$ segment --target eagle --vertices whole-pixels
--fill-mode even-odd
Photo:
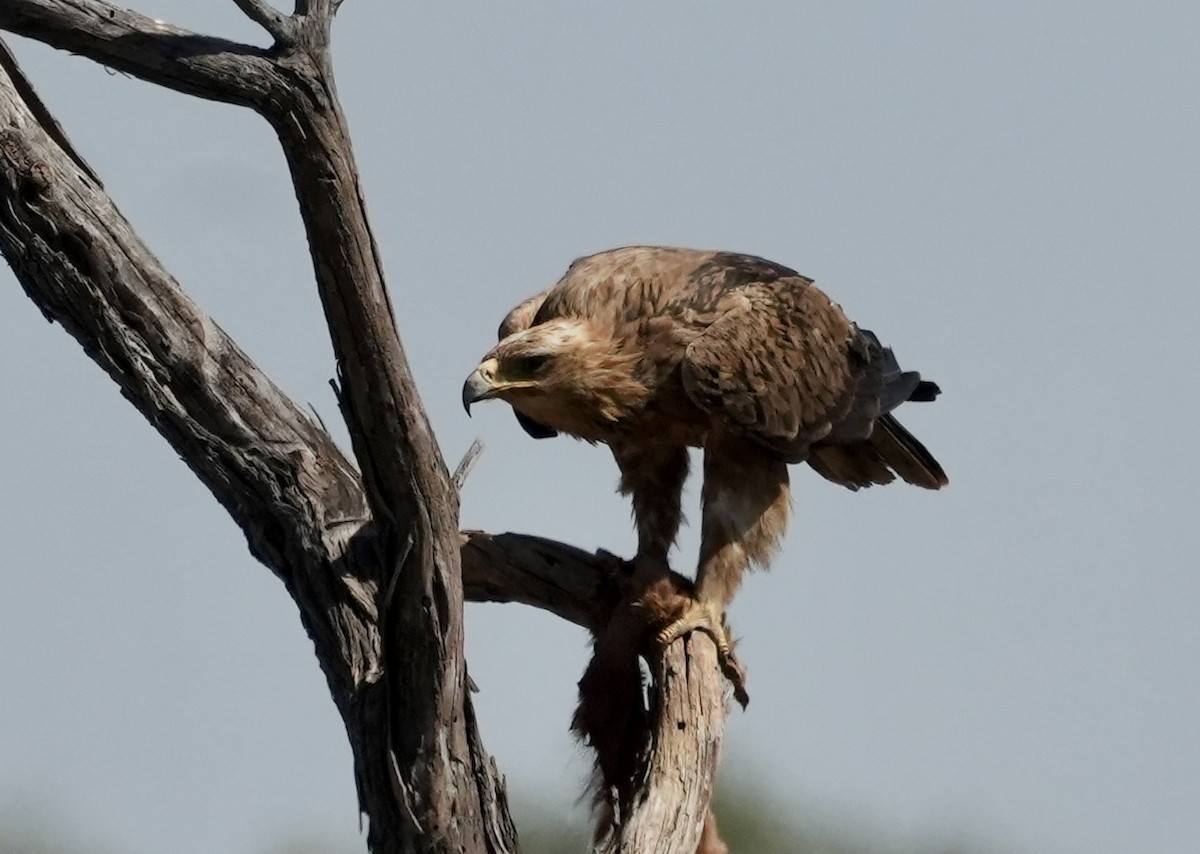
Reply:
[[[645,590],[669,574],[668,556],[682,521],[681,493],[689,471],[689,448],[703,448],[701,544],[694,584],[686,610],[656,633],[662,645],[699,628],[713,636],[726,675],[738,680],[723,614],[748,566],[766,567],[785,529],[789,512],[789,465],[805,463],[823,477],[852,490],[900,480],[933,490],[948,484],[946,473],[927,449],[898,422],[892,412],[906,401],[931,402],[941,393],[937,385],[900,368],[892,352],[872,332],[858,327],[812,280],[787,267],[751,255],[655,246],[630,246],[577,259],[555,285],[517,305],[500,324],[498,341],[463,384],[463,406],[494,397],[510,404],[524,430],[537,439],[563,434],[609,446],[620,472],[620,491],[631,498],[638,541],[634,579]]]

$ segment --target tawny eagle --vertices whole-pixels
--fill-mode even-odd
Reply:
[[[464,382],[463,405],[494,397],[510,403],[525,430],[538,439],[562,433],[609,446],[620,469],[620,491],[631,496],[638,537],[637,576],[647,587],[668,571],[667,557],[681,522],[681,491],[688,472],[688,447],[703,447],[701,546],[692,605],[684,617],[658,633],[663,644],[697,627],[712,634],[724,662],[731,656],[721,615],[749,564],[766,565],[784,530],[789,508],[788,465],[805,462],[827,479],[852,489],[902,480],[933,490],[948,481],[938,461],[890,413],[905,401],[931,401],[940,393],[937,385],[901,368],[872,332],[859,328],[809,279],[781,265],[750,255],[637,245],[579,258],[554,286],[518,305],[500,325],[498,343]]]

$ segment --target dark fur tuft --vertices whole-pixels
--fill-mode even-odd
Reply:
[[[611,832],[623,809],[630,805],[642,776],[650,731],[650,717],[644,701],[644,686],[639,659],[642,643],[649,633],[683,616],[691,602],[692,588],[687,580],[675,575],[651,585],[639,596],[629,597],[616,606],[608,623],[596,635],[592,657],[579,684],[579,702],[571,726],[577,737],[595,751],[595,768],[589,785],[596,822],[594,838],[597,842]],[[710,810],[696,854],[727,854],[728,850],[718,834],[715,819]]]

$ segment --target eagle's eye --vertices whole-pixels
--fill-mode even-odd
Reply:
[[[531,354],[516,357],[511,360],[510,364],[514,372],[522,376],[531,376],[537,373],[545,367],[549,360],[548,354]]]

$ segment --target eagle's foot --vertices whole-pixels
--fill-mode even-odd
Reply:
[[[703,631],[713,638],[722,672],[732,685],[735,698],[744,709],[748,703],[749,698],[745,688],[745,672],[735,657],[723,613],[714,602],[693,600],[684,614],[657,632],[656,642],[664,648],[691,631]]]
[[[658,632],[657,641],[661,646],[667,646],[688,632],[699,630],[704,631],[712,637],[717,647],[718,655],[724,657],[731,655],[732,651],[725,625],[723,614],[712,601],[706,602],[693,600],[688,608],[681,616]]]

